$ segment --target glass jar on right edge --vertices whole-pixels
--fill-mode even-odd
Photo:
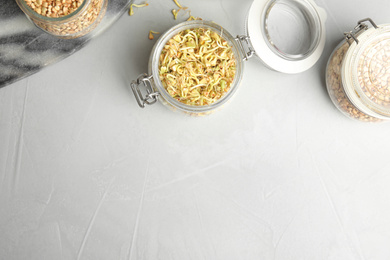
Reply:
[[[329,59],[326,70],[326,84],[331,99],[335,105],[342,113],[350,118],[365,122],[380,122],[390,119],[390,24],[377,25],[369,18],[359,21],[353,32],[344,33],[346,39],[341,42],[332,53]],[[371,22],[372,28],[367,24]]]

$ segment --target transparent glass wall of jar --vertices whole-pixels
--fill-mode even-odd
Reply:
[[[107,9],[108,0],[57,0],[16,0],[16,2],[31,22],[33,22],[36,26],[50,34],[60,38],[65,38],[67,39],[81,37],[92,31],[100,22],[103,18]],[[68,13],[69,9],[73,12]],[[77,8],[69,8],[74,6]]]

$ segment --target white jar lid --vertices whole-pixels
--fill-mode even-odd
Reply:
[[[297,73],[305,71],[313,66],[319,59],[323,51],[325,43],[325,28],[326,12],[315,4],[313,0],[255,0],[249,10],[247,25],[247,33],[250,38],[251,44],[257,55],[265,64],[272,69],[285,73]]]

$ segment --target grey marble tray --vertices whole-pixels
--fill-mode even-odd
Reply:
[[[0,0],[0,88],[10,84],[18,80],[33,74],[39,71],[44,67],[59,61],[74,53],[83,47],[93,38],[102,32],[114,23],[129,7],[132,0],[109,0],[106,14],[102,21],[94,31],[87,35],[76,39],[59,39],[44,32],[31,23],[20,9],[14,0]]]

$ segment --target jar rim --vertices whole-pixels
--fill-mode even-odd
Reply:
[[[213,22],[201,20],[195,20],[193,21],[187,21],[179,24],[171,28],[160,37],[154,46],[151,53],[149,61],[149,75],[153,76],[154,87],[156,88],[159,93],[170,105],[186,112],[193,112],[197,113],[208,112],[216,109],[226,103],[234,94],[238,88],[242,78],[243,70],[243,58],[238,45],[234,37],[229,32],[219,25]],[[194,106],[185,104],[173,98],[165,89],[159,77],[159,59],[161,52],[167,41],[171,39],[175,35],[180,32],[187,29],[193,29],[195,28],[206,28],[222,34],[222,36],[232,48],[236,62],[236,71],[233,82],[231,84],[230,90],[226,93],[218,100],[210,105]]]
[[[266,42],[269,48],[276,54],[284,59],[296,61],[305,59],[313,53],[316,49],[320,43],[320,38],[322,27],[319,16],[316,10],[311,3],[307,1],[287,0],[271,0],[268,2],[262,17],[264,26],[261,28],[263,33],[266,37],[267,41]],[[281,49],[278,45],[273,38],[271,29],[275,25],[271,25],[271,15],[279,5],[287,7],[289,12],[295,14],[301,14],[308,26],[308,31],[305,32],[310,39],[307,43],[310,45],[296,53],[290,53]],[[302,48],[306,42],[303,42],[300,47]]]
[[[325,23],[327,15],[324,9],[320,7],[312,0],[254,0],[249,10],[246,25],[246,30],[252,45],[257,55],[263,62],[268,67],[277,71],[290,74],[303,72],[312,67],[320,58],[324,49],[326,36]],[[303,43],[298,40],[293,44],[294,48],[289,49],[289,44],[285,44],[288,40],[300,38],[293,33],[299,33],[310,39]],[[277,43],[273,42],[273,35],[276,37]],[[285,17],[282,21],[278,18]],[[273,31],[272,36],[269,30]],[[269,27],[275,27],[273,30]],[[275,10],[276,14],[272,14]],[[295,21],[294,23],[287,21]],[[307,42],[308,46],[304,46]]]

